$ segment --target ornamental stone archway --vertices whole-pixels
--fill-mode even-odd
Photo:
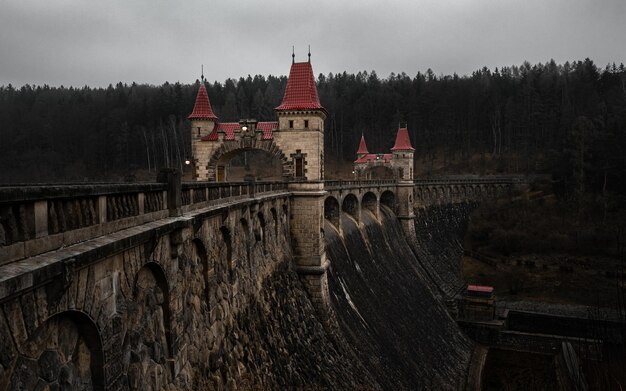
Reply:
[[[237,140],[227,141],[220,144],[218,148],[214,151],[208,160],[206,167],[207,177],[219,182],[229,179],[223,173],[225,160],[234,157],[240,153],[252,151],[261,151],[267,153],[271,158],[275,159],[280,163],[282,178],[286,180],[293,176],[293,161],[287,157],[279,147],[271,140],[265,140],[259,139],[253,134],[245,134]]]

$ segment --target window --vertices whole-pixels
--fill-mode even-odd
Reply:
[[[201,134],[201,128],[199,127],[197,127],[197,136],[199,137]]]
[[[292,129],[293,129],[294,125],[294,121],[293,120],[289,120],[289,128]]]
[[[304,128],[307,129],[309,128],[309,120],[304,120]]]
[[[303,158],[301,157],[296,157],[295,160],[296,173],[296,177],[303,177],[304,175],[303,162]]]

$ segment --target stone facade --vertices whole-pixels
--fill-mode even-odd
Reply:
[[[199,215],[163,225],[159,236],[145,235],[129,239],[132,247],[90,263],[83,253],[62,261],[66,270],[64,279],[55,279],[13,298],[6,296],[1,305],[5,312],[0,318],[0,334],[3,339],[0,352],[0,389],[96,389],[166,390],[203,389],[225,386],[236,375],[217,371],[217,377],[207,376],[221,366],[211,358],[231,356],[243,360],[238,346],[226,345],[224,339],[240,311],[246,308],[260,295],[263,281],[291,257],[289,242],[289,202],[287,198],[270,198],[260,203],[244,203],[233,209],[223,208],[207,216]],[[92,248],[97,252],[98,242],[94,241]],[[228,370],[238,371],[236,364]]]
[[[201,85],[192,114],[190,115],[192,138],[192,150],[196,180],[205,181],[228,181],[228,176],[225,170],[228,161],[238,153],[251,150],[262,150],[279,159],[283,167],[283,175],[286,180],[306,180],[319,181],[324,179],[323,158],[324,122],[326,118],[326,111],[320,104],[310,63],[297,63],[293,62],[282,104],[276,108],[277,122],[258,122],[253,119],[243,119],[236,123],[221,123],[212,110],[205,87]]]

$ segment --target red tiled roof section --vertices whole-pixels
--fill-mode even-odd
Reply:
[[[379,160],[377,157],[382,155],[374,154],[370,154],[368,153],[356,160],[354,163],[360,164],[363,163],[370,163],[368,162]],[[382,157],[384,163],[389,163],[393,158],[392,154],[383,154]]]
[[[314,109],[324,109],[320,104],[312,68],[310,62],[304,62],[300,63],[293,63],[291,67],[290,73],[282,103],[274,110]]]
[[[369,153],[367,148],[365,140],[363,135],[362,135],[358,149],[356,153],[358,155],[363,154],[367,154]]]
[[[263,134],[262,139],[265,140],[269,140],[273,139],[273,130],[278,128],[278,122],[274,121],[272,122],[258,122],[257,125],[257,129],[262,130]]]
[[[414,149],[411,144],[408,132],[408,130],[405,126],[405,128],[400,128],[398,131],[394,147],[390,149],[393,151],[398,150],[414,150]]]
[[[193,111],[188,117],[188,119],[210,119],[217,120],[218,118],[214,113],[211,106],[206,88],[202,82],[198,91]]]
[[[477,292],[492,293],[494,289],[494,288],[490,286],[472,285],[468,285],[467,290],[470,291]]]
[[[202,138],[201,141],[217,141],[219,131],[224,133],[223,141],[231,141],[235,140],[235,132],[240,129],[240,124],[237,122],[230,122],[228,123],[220,123],[216,124],[214,129],[209,135]],[[263,140],[273,140],[273,130],[278,128],[278,122],[274,121],[269,122],[257,122],[257,130],[261,130],[263,132],[262,137]]]

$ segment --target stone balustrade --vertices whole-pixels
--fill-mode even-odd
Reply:
[[[287,192],[287,182],[249,182],[227,183],[193,182],[182,184],[180,197],[181,205],[168,205],[171,200],[168,196],[168,185],[164,183],[124,184],[56,185],[36,185],[0,187],[0,265],[29,257],[121,230],[126,228],[169,217],[172,210],[178,210],[182,213],[227,202],[270,192]]]

